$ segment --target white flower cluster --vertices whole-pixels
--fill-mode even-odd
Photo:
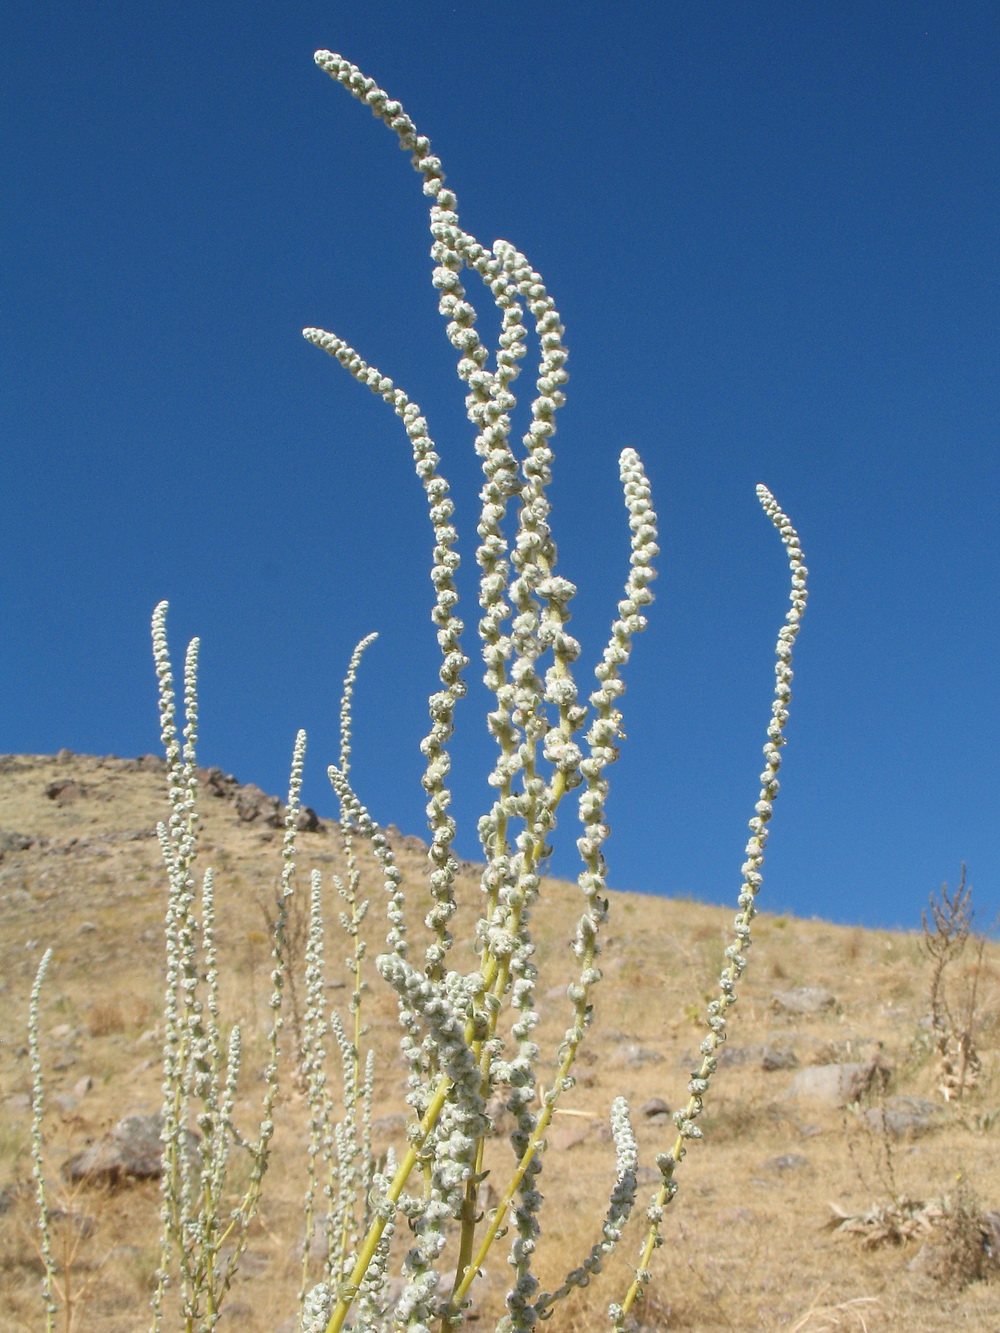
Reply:
[[[300,1324],[300,1333],[324,1333],[328,1322],[334,1299],[333,1292],[327,1283],[321,1281],[308,1291],[304,1299]]]
[[[162,1225],[160,1261],[152,1303],[154,1333],[162,1325],[164,1297],[172,1267],[177,1268],[180,1309],[189,1326],[213,1327],[246,1245],[248,1228],[256,1210],[268,1160],[277,1090],[287,907],[295,870],[295,843],[305,746],[305,733],[299,732],[294,748],[282,852],[283,863],[274,936],[269,1051],[258,1131],[253,1143],[242,1138],[233,1121],[241,1059],[241,1038],[237,1025],[223,1041],[219,996],[219,971],[214,931],[214,879],[211,867],[204,872],[200,897],[200,911],[196,911],[193,868],[197,850],[197,639],[190,644],[185,658],[183,747],[177,731],[175,695],[165,627],[167,603],[157,606],[153,619],[153,648],[160,695],[161,735],[166,749],[171,817],[157,828],[170,884],[166,921],[166,980],[164,1022]],[[248,1180],[238,1207],[225,1209],[228,1164],[233,1143],[251,1158]],[[202,1132],[196,1151],[190,1147],[191,1122]],[[218,1260],[224,1241],[228,1243],[225,1263]]]
[[[617,1097],[611,1106],[611,1127],[617,1153],[617,1167],[616,1180],[603,1226],[601,1239],[593,1246],[589,1255],[579,1267],[569,1273],[561,1286],[553,1292],[543,1294],[536,1302],[536,1309],[541,1316],[575,1287],[587,1287],[592,1276],[601,1273],[604,1260],[614,1249],[622,1237],[622,1232],[634,1206],[637,1190],[638,1149],[630,1119],[628,1104],[625,1098]]]
[[[445,186],[441,164],[401,106],[348,61],[330,52],[317,52],[316,62],[382,119],[409,154],[430,200],[433,280],[467,394],[466,406],[484,473],[479,524],[480,624],[485,681],[497,700],[486,721],[499,749],[490,782],[498,795],[478,827],[486,858],[483,911],[476,931],[481,967],[467,979],[444,971],[454,904],[446,742],[456,699],[464,690],[455,603],[452,510],[423,417],[407,396],[339,337],[313,328],[304,333],[392,406],[404,422],[431,507],[435,536],[433,581],[444,690],[429,700],[433,726],[425,746],[433,905],[426,921],[435,933],[422,974],[407,962],[394,883],[389,953],[378,967],[399,992],[404,1051],[411,1068],[410,1101],[421,1122],[413,1140],[424,1155],[431,1153],[443,1205],[474,1218],[482,1132],[474,1129],[487,1090],[503,1086],[516,1124],[510,1140],[517,1160],[515,1174],[479,1245],[470,1250],[447,1313],[455,1321],[486,1251],[512,1208],[515,1225],[511,1255],[516,1277],[508,1299],[511,1330],[534,1327],[536,1282],[530,1270],[538,1233],[540,1146],[589,1021],[589,990],[598,979],[597,934],[606,914],[604,865],[606,768],[618,757],[620,670],[629,657],[632,635],[643,628],[656,544],[648,487],[635,451],[622,454],[621,476],[632,533],[631,572],[590,702],[595,716],[583,745],[576,737],[587,721],[571,671],[581,648],[567,629],[574,584],[557,574],[548,498],[556,411],[563,405],[567,355],[560,317],[541,277],[518,250],[502,240],[487,248],[460,226],[455,194]],[[537,1087],[535,979],[530,919],[559,806],[566,793],[579,786],[585,909],[576,932],[580,975],[568,992],[574,1016],[561,1047],[558,1076],[544,1094]],[[530,419],[519,460],[510,442],[513,385],[527,351],[529,314],[540,355]],[[473,270],[488,288],[502,321],[493,357],[476,331],[477,313],[462,284],[463,269]],[[435,1242],[424,1239],[398,1321],[414,1323],[431,1307],[432,1289],[421,1268]],[[352,823],[373,833],[341,765],[330,777]],[[496,1026],[505,1003],[516,1012],[510,1031],[517,1048],[508,1057]],[[419,1236],[436,1235],[436,1220],[426,1212],[418,1224]],[[337,1306],[330,1330],[341,1326],[347,1308]],[[398,1201],[406,1178],[397,1177],[389,1194]],[[415,1027],[426,1029],[418,1051]]]
[[[400,104],[342,56],[321,50],[316,63],[383,121],[409,154],[430,200],[433,276],[483,469],[478,553],[484,681],[495,698],[486,719],[498,751],[489,780],[496,798],[478,825],[486,863],[482,879],[483,905],[475,934],[480,967],[467,977],[445,969],[455,902],[447,751],[465,663],[458,636],[454,513],[423,415],[407,395],[338,336],[313,328],[304,333],[388,403],[403,420],[427,495],[434,532],[434,619],[443,656],[442,690],[430,698],[432,728],[425,742],[432,905],[426,919],[434,935],[421,971],[408,960],[400,881],[379,834],[348,782],[345,762],[329,771],[346,820],[372,840],[389,889],[389,952],[378,959],[379,970],[397,991],[414,1114],[406,1155],[386,1189],[347,1286],[330,1315],[329,1333],[342,1329],[353,1298],[397,1208],[410,1215],[417,1239],[407,1259],[408,1284],[394,1312],[395,1326],[421,1330],[437,1312],[448,1327],[461,1323],[471,1284],[511,1214],[513,1282],[507,1296],[506,1333],[530,1330],[572,1286],[586,1282],[618,1240],[635,1198],[635,1150],[624,1102],[613,1109],[620,1170],[600,1240],[556,1292],[539,1297],[531,1266],[539,1235],[541,1148],[558,1100],[573,1085],[572,1066],[590,1021],[592,988],[601,978],[598,938],[608,910],[605,856],[608,773],[622,737],[621,675],[650,603],[658,536],[648,483],[637,453],[627,448],[619,463],[631,535],[630,571],[587,707],[581,704],[573,673],[581,647],[567,629],[575,586],[557,572],[549,500],[556,413],[565,401],[566,359],[562,322],[542,278],[507,241],[485,246],[463,228],[439,161]],[[787,711],[790,649],[805,601],[803,568],[794,532],[769,495],[761,499],[787,545],[793,573],[793,607],[779,641],[778,685],[735,930],[686,1108],[678,1113],[674,1150],[660,1156],[663,1184],[646,1215],[651,1229],[633,1289],[611,1313],[616,1326],[625,1318],[646,1276],[664,1204],[674,1192],[673,1171],[688,1139],[700,1135],[696,1122],[744,963]],[[580,972],[566,993],[572,1010],[551,1083],[539,1088],[534,948],[530,923],[561,802],[577,788],[583,908],[573,945]],[[508,1186],[477,1232],[477,1200],[483,1160],[482,1108],[487,1095],[500,1089],[515,1120],[511,1143],[516,1163]],[[518,451],[511,444],[512,388],[528,350],[530,322],[540,355],[531,418]],[[477,332],[477,310],[461,282],[465,269],[477,274],[500,314],[501,335],[491,352]],[[448,1217],[461,1221],[459,1267],[451,1298],[438,1296],[435,1273]],[[403,1194],[418,1161],[426,1172],[423,1201]],[[511,1011],[510,1051],[498,1025],[503,1010]]]
[[[573,676],[582,649],[568,628],[575,586],[558,572],[549,498],[556,414],[565,402],[567,352],[560,315],[541,277],[515,247],[500,239],[488,248],[463,228],[439,161],[400,105],[344,58],[321,50],[315,60],[399,136],[430,199],[433,276],[483,470],[478,526],[479,632],[496,754],[488,780],[496,796],[477,826],[486,862],[474,941],[479,963],[468,975],[447,967],[457,904],[449,746],[468,661],[461,645],[454,504],[420,406],[341,338],[313,327],[303,333],[385,401],[402,421],[426,498],[433,535],[433,620],[441,653],[440,686],[429,698],[430,728],[421,745],[430,834],[426,949],[420,966],[411,961],[402,879],[392,848],[351,786],[352,698],[361,657],[375,636],[362,639],[350,661],[341,701],[339,762],[327,770],[339,803],[344,874],[334,876],[347,940],[348,1020],[327,1009],[322,876],[311,873],[298,1079],[309,1105],[305,1236],[299,1296],[301,1333],[389,1333],[454,1329],[464,1323],[472,1288],[494,1243],[509,1230],[511,1275],[501,1333],[530,1333],[573,1288],[586,1286],[620,1241],[636,1199],[637,1149],[626,1100],[616,1097],[610,1112],[617,1159],[616,1179],[598,1238],[557,1289],[540,1294],[532,1265],[541,1233],[539,1178],[547,1133],[591,1021],[593,988],[601,979],[598,936],[608,914],[606,867],[608,773],[622,738],[622,674],[652,598],[657,532],[648,479],[634,449],[622,452],[618,468],[631,534],[629,571],[586,706]],[[162,1242],[153,1306],[153,1333],[162,1328],[166,1285],[176,1271],[179,1312],[189,1330],[215,1328],[258,1202],[273,1136],[305,739],[300,731],[294,746],[274,925],[267,1066],[257,1137],[248,1142],[233,1123],[242,1050],[238,1025],[223,1039],[212,870],[195,890],[197,843],[197,639],[184,659],[184,732],[179,733],[163,602],[153,616],[153,644],[172,814],[157,830],[169,878],[164,1011]],[[734,927],[685,1105],[675,1115],[675,1142],[656,1158],[663,1178],[646,1211],[646,1230],[631,1287],[608,1311],[612,1326],[623,1333],[644,1286],[687,1141],[701,1137],[699,1118],[748,951],[791,694],[791,653],[806,603],[806,570],[795,529],[765,487],[758,498],[785,545],[791,572],[791,606],[778,639],[775,693]],[[561,803],[576,792],[583,905],[572,944],[578,973],[567,988],[568,1024],[543,1085],[532,918]],[[359,839],[367,843],[382,873],[388,934],[376,969],[397,995],[411,1115],[405,1152],[377,1164],[371,1150],[376,1068],[362,1013],[368,986]],[[52,954],[44,954],[31,995],[28,1026],[33,1088],[32,1159],[41,1224],[47,1330],[57,1315],[42,1149],[43,1085],[38,1029],[41,985]],[[499,1098],[513,1118],[511,1167],[494,1207],[482,1209],[481,1185],[496,1168],[486,1101]],[[529,422],[517,448],[510,442],[515,383],[532,340],[539,355]],[[477,311],[461,281],[466,269],[482,280],[500,316],[498,345],[489,349],[476,331]],[[248,1180],[236,1208],[223,1209],[233,1145],[249,1155]],[[400,1214],[412,1232],[397,1294],[391,1295],[390,1264]],[[342,1114],[337,1112],[328,1069],[330,1045],[337,1047]],[[327,1242],[318,1281],[312,1241],[320,1224]],[[441,1289],[451,1235],[457,1248],[450,1290]],[[190,1125],[202,1133],[192,1151]]]
[[[30,995],[28,1013],[28,1046],[32,1084],[31,1158],[38,1213],[39,1245],[43,1266],[41,1293],[46,1319],[46,1333],[54,1333],[58,1308],[55,1301],[55,1265],[52,1249],[51,1216],[48,1204],[43,1152],[44,1084],[39,1034],[40,999],[43,984],[52,956],[52,948],[47,948],[41,958]]]
[[[793,675],[791,666],[792,650],[807,603],[807,572],[797,532],[768,489],[759,484],[756,491],[762,507],[778,532],[785,547],[791,576],[790,607],[777,639],[774,699],[763,752],[765,759],[759,796],[749,823],[751,836],[746,846],[738,904],[740,909],[734,921],[734,942],[727,947],[718,986],[720,995],[707,1005],[707,1034],[700,1047],[701,1061],[688,1083],[689,1102],[673,1116],[678,1133],[671,1149],[656,1158],[663,1180],[647,1211],[648,1229],[634,1280],[623,1304],[613,1307],[612,1326],[623,1331],[628,1313],[648,1279],[651,1254],[663,1241],[659,1230],[664,1207],[676,1194],[675,1168],[685,1154],[687,1141],[703,1137],[696,1121],[702,1110],[709,1083],[718,1066],[716,1052],[726,1039],[726,1012],[737,1000],[736,985],[746,966],[756,897],[762,882],[761,870],[774,801],[779,790],[780,748],[785,744],[784,729],[787,722]]]

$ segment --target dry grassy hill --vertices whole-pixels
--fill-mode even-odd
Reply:
[[[685,1160],[641,1321],[645,1329],[727,1330],[1000,1329],[1000,1281],[968,1280],[980,1261],[946,1220],[897,1243],[863,1246],[876,1233],[834,1234],[830,1204],[858,1215],[898,1194],[919,1201],[963,1198],[971,1220],[1000,1207],[1000,1096],[994,1047],[1000,1026],[1000,950],[988,945],[976,1000],[984,1065],[978,1087],[957,1104],[939,1096],[926,1022],[930,969],[918,935],[868,931],[779,917],[762,912],[727,1047],[703,1117],[705,1139]],[[0,1293],[0,1330],[44,1328],[30,1191],[30,1075],[25,1036],[29,990],[42,950],[55,949],[42,1004],[42,1045],[46,1076],[48,1175],[66,1213],[55,1239],[71,1253],[76,1329],[126,1333],[149,1327],[145,1304],[156,1259],[158,1192],[153,1182],[126,1183],[115,1190],[60,1186],[60,1164],[130,1111],[153,1111],[161,1099],[158,1048],[165,880],[153,827],[166,814],[163,762],[78,755],[0,757]],[[613,1095],[631,1097],[647,1176],[672,1126],[637,1110],[654,1097],[679,1106],[733,912],[696,903],[620,894],[613,899],[595,1020],[573,1089],[549,1137],[541,1186],[546,1196],[539,1275],[557,1283],[596,1238],[615,1164],[605,1120]],[[280,867],[280,832],[269,825],[274,804],[214,771],[203,778],[201,855],[216,871],[225,1015],[243,1024],[248,1052],[238,1114],[251,1126],[260,1095],[270,971],[266,919]],[[224,1308],[223,1326],[275,1333],[294,1309],[306,1108],[286,1072],[272,1167],[243,1272]],[[570,1013],[564,991],[574,972],[567,941],[579,909],[574,885],[551,881],[535,915],[542,1012],[540,1039],[550,1069]],[[374,976],[370,1021],[382,1048],[376,1098],[385,1136],[405,1106],[394,1002]],[[881,1071],[857,1113],[789,1091],[802,1070],[835,1063],[875,1061]],[[622,1260],[605,1278],[556,1310],[551,1333],[598,1333],[638,1241],[627,1237]],[[331,935],[337,913],[331,874],[343,868],[335,828],[320,827],[299,837],[300,884],[315,865],[329,884]],[[865,1106],[906,1110],[905,1096],[930,1099],[940,1109],[898,1139],[864,1121]],[[389,832],[419,921],[424,854],[420,840]],[[774,996],[804,986],[829,990],[835,1002],[797,1017]],[[462,867],[463,916],[455,935],[467,939],[479,900],[477,868]],[[338,999],[340,946],[331,945],[331,998]],[[367,879],[376,927],[381,889],[373,869]],[[487,1315],[502,1303],[501,1279],[484,1294]]]

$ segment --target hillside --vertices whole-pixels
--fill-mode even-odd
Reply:
[[[941,1224],[892,1243],[863,1247],[864,1235],[832,1232],[830,1205],[857,1215],[895,1194],[923,1202],[962,1195],[973,1218],[1000,1208],[1000,1096],[994,1047],[1000,1026],[1000,947],[987,945],[976,998],[983,1067],[978,1086],[959,1103],[940,1097],[927,1023],[930,969],[919,935],[869,931],[761,913],[722,1065],[705,1103],[704,1137],[683,1162],[642,1322],[646,1329],[771,1331],[849,1328],[928,1330],[1000,1328],[1000,1281],[963,1281],[948,1258]],[[43,1328],[29,1191],[30,1072],[26,1046],[28,994],[43,949],[55,950],[41,1006],[49,1175],[57,1195],[60,1165],[130,1112],[153,1112],[161,1099],[157,1025],[161,1006],[165,883],[154,826],[167,815],[163,761],[74,755],[0,757],[0,1272],[0,1330]],[[686,1100],[685,1085],[732,922],[732,911],[689,902],[616,893],[603,951],[595,1018],[573,1088],[550,1134],[540,1186],[547,1199],[539,1266],[542,1279],[558,1282],[595,1239],[615,1169],[606,1125],[611,1098],[624,1092],[634,1106],[645,1181],[672,1128],[661,1110],[640,1110],[657,1097],[675,1109]],[[225,1019],[243,1024],[247,1056],[237,1116],[252,1124],[264,1054],[270,964],[266,919],[281,866],[278,802],[214,769],[201,781],[202,863],[215,869]],[[107,1189],[63,1187],[67,1243],[78,1244],[73,1281],[92,1281],[79,1303],[77,1329],[127,1333],[148,1327],[145,1300],[156,1259],[158,1187],[148,1180]],[[285,1071],[273,1165],[245,1267],[229,1299],[222,1325],[267,1333],[283,1328],[294,1306],[306,1107]],[[579,909],[576,886],[550,880],[534,915],[542,1022],[539,1037],[549,1071],[570,1013],[565,991],[575,972],[568,941]],[[373,972],[370,1022],[382,1056],[377,1072],[378,1148],[399,1140],[405,1088],[396,1045],[396,1006]],[[336,827],[307,819],[298,844],[299,888],[314,865],[324,872],[332,937],[338,908],[332,875],[344,871]],[[601,1330],[606,1301],[620,1296],[619,1268],[556,1311],[551,1333]],[[865,1067],[870,1085],[858,1111],[839,1108],[802,1078],[802,1071],[850,1063]],[[418,927],[425,849],[419,839],[389,829]],[[478,869],[462,866],[455,966],[464,968],[479,897]],[[331,997],[343,998],[342,947],[334,937],[328,952]],[[378,949],[380,880],[370,868],[372,954]],[[898,1138],[864,1113],[873,1107],[897,1114]],[[498,1278],[485,1296],[491,1310],[503,1301]],[[637,1240],[627,1236],[622,1264],[634,1258]]]

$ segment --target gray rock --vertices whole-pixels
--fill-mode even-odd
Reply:
[[[652,1049],[643,1047],[635,1042],[625,1042],[611,1057],[611,1063],[637,1068],[651,1062],[662,1062],[664,1058],[662,1054]]]
[[[255,1306],[244,1301],[229,1299],[223,1304],[219,1313],[219,1321],[228,1324],[238,1321],[244,1326],[256,1313]]]
[[[547,1134],[547,1142],[549,1149],[559,1152],[567,1151],[584,1142],[594,1126],[594,1121],[565,1115],[560,1118],[559,1122],[551,1126]]]
[[[837,999],[832,993],[822,988],[808,987],[797,987],[787,991],[775,992],[772,998],[772,1007],[775,1012],[796,1015],[806,1015],[824,1012],[837,1007]]]
[[[162,1173],[162,1112],[151,1114],[132,1114],[119,1121],[105,1137],[77,1153],[66,1162],[62,1169],[64,1177],[73,1184],[85,1180],[112,1184],[119,1183],[126,1178],[144,1179],[159,1178]],[[198,1136],[189,1130],[185,1132],[186,1151],[196,1160]]]
[[[809,1066],[795,1073],[786,1095],[790,1097],[814,1100],[835,1108],[843,1107],[858,1100],[871,1086],[873,1075],[872,1065],[856,1063]]]
[[[795,1052],[789,1049],[765,1046],[761,1052],[760,1065],[763,1070],[769,1072],[797,1068],[799,1062]]]
[[[669,1122],[671,1118],[671,1108],[662,1098],[654,1097],[647,1100],[639,1109],[641,1114],[653,1123]]]
[[[329,1241],[321,1218],[315,1224],[315,1228],[311,1237],[309,1247],[309,1255],[311,1259],[321,1262],[325,1261],[329,1251]],[[305,1254],[305,1237],[300,1237],[296,1246],[296,1258],[301,1261]]]
[[[869,1107],[865,1112],[865,1119],[871,1129],[877,1132],[885,1131],[894,1138],[915,1137],[941,1127],[944,1119],[942,1108],[922,1097],[901,1095],[888,1098],[884,1105]]]
[[[155,828],[132,828],[120,832],[117,836],[116,841],[128,842],[138,841],[157,836]]]
[[[265,1254],[247,1250],[242,1253],[237,1262],[235,1272],[237,1277],[244,1281],[259,1276],[265,1272],[270,1262],[269,1257]],[[219,1260],[228,1267],[233,1258],[232,1248],[226,1247],[219,1252]]]
[[[752,1062],[758,1057],[761,1048],[756,1046],[746,1047],[731,1046],[727,1041],[716,1053],[716,1059],[719,1067],[740,1067]]]
[[[798,1153],[787,1153],[772,1158],[763,1163],[764,1169],[781,1172],[800,1169],[809,1165],[808,1158]]]
[[[35,840],[31,836],[12,831],[0,831],[0,858],[5,852],[27,850],[33,845]]]

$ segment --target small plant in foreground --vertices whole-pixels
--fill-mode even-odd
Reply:
[[[969,1182],[966,1172],[958,1171],[955,1186],[945,1202],[945,1211],[937,1229],[934,1244],[928,1259],[928,1270],[942,1285],[961,1290],[973,1282],[994,1279],[1000,1270],[1000,1214],[984,1212]]]
[[[919,1197],[901,1187],[897,1177],[893,1136],[882,1103],[864,1113],[859,1103],[850,1108],[862,1133],[846,1137],[848,1152],[862,1187],[870,1195],[878,1192],[881,1197],[867,1208],[852,1212],[832,1203],[827,1228],[839,1235],[858,1235],[863,1248],[870,1250],[917,1241],[926,1244],[921,1256],[923,1271],[943,1284],[956,1288],[995,1276],[1000,1266],[1000,1214],[985,1212],[976,1200],[964,1170],[956,1172],[954,1189],[935,1197]],[[874,1189],[856,1151],[856,1138],[866,1145],[878,1185]]]
[[[568,629],[574,584],[557,573],[549,500],[556,415],[565,400],[567,350],[555,302],[525,256],[504,240],[487,247],[463,229],[439,160],[398,103],[343,58],[321,50],[315,61],[399,137],[430,197],[433,275],[484,473],[478,529],[480,637],[496,757],[489,781],[497,796],[477,825],[485,864],[471,971],[451,967],[457,872],[447,750],[467,665],[457,607],[454,505],[418,403],[336,335],[310,327],[303,334],[386,402],[401,420],[427,500],[433,536],[433,623],[442,655],[439,689],[429,699],[430,729],[422,744],[430,846],[423,938],[406,917],[402,880],[391,847],[351,785],[351,694],[366,638],[351,658],[342,701],[340,756],[328,773],[339,803],[344,875],[333,880],[349,945],[347,1014],[328,1011],[325,995],[325,932],[321,875],[311,873],[297,1074],[310,1108],[299,1321],[302,1333],[402,1329],[423,1333],[462,1326],[493,1247],[508,1236],[509,1285],[502,1333],[530,1333],[572,1289],[587,1286],[617,1246],[636,1203],[638,1156],[627,1101],[618,1096],[609,1109],[618,1168],[602,1226],[558,1287],[542,1292],[533,1271],[544,1199],[539,1187],[546,1137],[591,1023],[603,927],[609,912],[604,854],[608,776],[622,738],[622,674],[650,603],[658,536],[648,482],[637,452],[626,448],[618,464],[632,544],[624,591],[589,694],[582,697],[574,675],[581,648]],[[196,887],[197,640],[189,646],[184,673],[185,728],[179,737],[163,602],[154,614],[153,635],[172,814],[158,832],[170,880],[165,999],[163,1245],[154,1305],[154,1332],[173,1298],[187,1333],[215,1327],[260,1197],[274,1126],[304,736],[296,740],[273,932],[270,1052],[258,1128],[248,1139],[233,1124],[242,1045],[238,1026],[223,1036],[215,944],[213,871]],[[622,1333],[647,1283],[679,1164],[694,1139],[749,947],[791,696],[791,654],[806,602],[805,568],[797,533],[768,490],[760,485],[757,497],[784,545],[791,576],[790,608],[777,638],[774,698],[733,930],[702,1025],[705,1033],[671,1142],[657,1158],[660,1178],[646,1209],[632,1279],[607,1312],[610,1326]],[[566,1032],[554,1053],[536,1042],[538,973],[531,921],[560,812],[573,803],[582,827],[579,839],[581,907],[573,944],[578,974],[566,989]],[[396,996],[411,1115],[399,1150],[376,1162],[370,1146],[375,1055],[362,1014],[371,969],[361,928],[371,904],[362,891],[357,855],[365,844],[376,859],[385,891],[386,936],[374,968]],[[539,362],[528,427],[517,449],[511,442],[512,388],[529,347],[531,323]],[[491,353],[476,331],[477,313],[461,282],[464,269],[483,282],[501,317],[499,344]],[[250,1166],[237,1207],[223,1207],[234,1148]],[[505,1145],[490,1139],[496,1107],[514,1124]],[[411,1232],[398,1284],[389,1284],[403,1225]],[[315,1233],[321,1234],[322,1272],[310,1268]]]

